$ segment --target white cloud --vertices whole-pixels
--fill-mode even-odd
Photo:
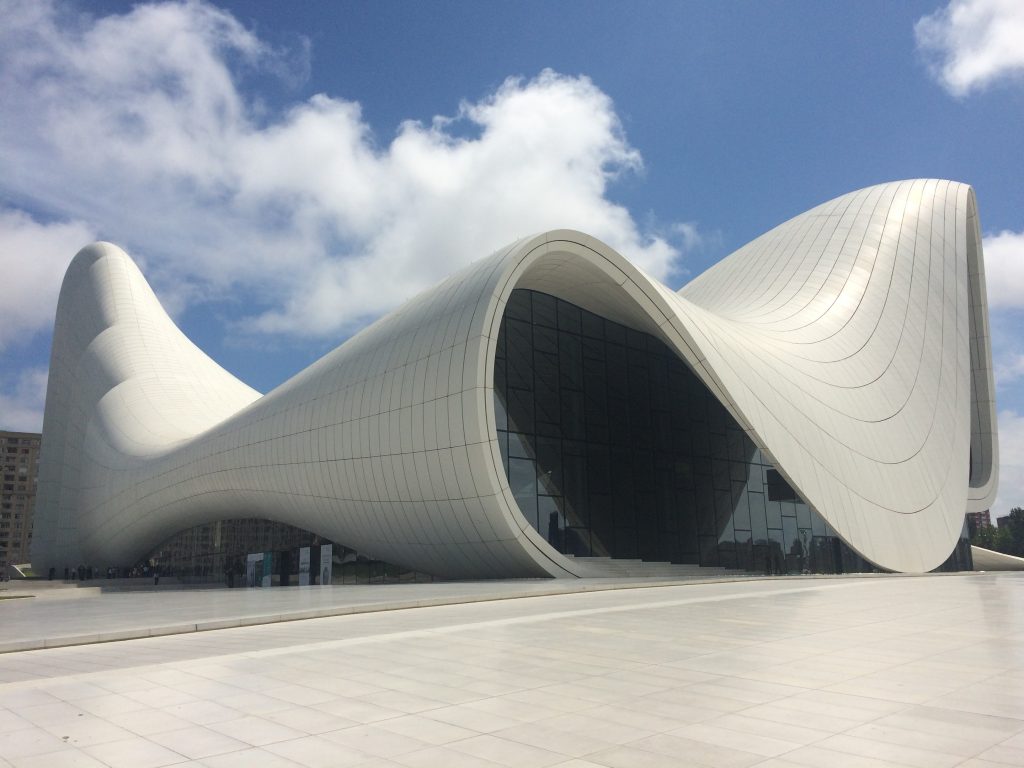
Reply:
[[[0,209],[0,275],[4,276],[3,299],[0,303],[0,351],[17,343],[27,343],[37,331],[52,324],[61,280],[68,263],[81,246],[95,239],[95,232],[84,223],[76,221],[41,224],[20,211]]]
[[[1000,462],[1000,472],[998,494],[992,507],[993,517],[1007,514],[1014,507],[1024,507],[1024,415],[1012,410],[1007,409],[999,412],[998,419]]]
[[[357,103],[322,94],[269,116],[238,84],[243,74],[279,72],[285,60],[226,12],[198,2],[138,6],[126,15],[97,18],[63,16],[49,2],[5,4],[0,0],[0,85],[11,108],[0,123],[0,194],[66,218],[94,222],[102,235],[142,257],[162,296],[175,304],[244,289],[262,303],[241,326],[250,331],[328,336],[350,331],[463,266],[520,236],[555,227],[579,228],[601,238],[655,276],[665,278],[677,269],[681,252],[700,240],[691,225],[643,228],[606,194],[616,176],[642,170],[640,154],[628,143],[610,98],[586,77],[567,77],[547,70],[531,80],[510,78],[491,94],[428,123],[406,122],[391,142],[382,146],[364,121]]]
[[[997,381],[1000,386],[1004,386],[1009,384],[1024,376],[1024,353],[1017,352],[1011,353],[1002,359],[998,359],[994,361],[995,369],[994,373]]]
[[[1024,74],[1024,4],[1019,0],[952,0],[948,6],[918,20],[915,26],[915,34],[919,50],[925,55],[933,75],[953,96],[963,96],[975,89],[980,89],[999,79]]]
[[[42,428],[44,404],[47,382],[47,370],[43,368],[29,368],[12,377],[0,376],[0,429],[15,431],[40,432]]]
[[[1015,308],[1024,308],[1024,232],[1003,231],[997,234],[988,236],[983,239],[983,245],[988,301],[990,309]]]
[[[1024,233],[1005,231],[983,238],[983,245],[992,338],[994,371],[997,385],[997,401],[1005,406],[998,414],[1000,469],[998,496],[992,508],[994,515],[1005,515],[1013,506],[1024,506],[1024,416],[1019,412],[1024,405],[1024,395],[1020,383],[1024,375],[1024,352],[1021,347],[1020,326],[1024,308]]]

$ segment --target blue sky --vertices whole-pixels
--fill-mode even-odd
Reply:
[[[588,230],[675,287],[769,228],[827,199],[874,183],[910,177],[949,177],[975,185],[986,239],[1003,461],[998,512],[1024,503],[1024,93],[1024,6],[1016,0],[826,3],[385,2],[63,3],[0,0],[0,281],[9,300],[0,309],[0,428],[39,429],[54,306],[63,269],[80,246],[98,237],[116,242],[134,255],[183,330],[221,364],[263,392],[286,379],[372,319],[469,261],[529,232],[562,225]]]

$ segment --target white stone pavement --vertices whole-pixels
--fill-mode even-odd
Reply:
[[[80,585],[41,581],[12,581],[0,585],[0,599],[7,597],[0,625],[0,653],[183,633],[368,612],[602,590],[699,583],[714,580],[748,580],[757,576],[735,575],[720,578],[705,576],[689,580],[661,580],[646,578],[534,579],[439,582],[431,584],[412,583],[274,588],[270,589],[184,588],[165,583],[154,589],[147,580],[129,580],[110,590],[102,580],[84,582]],[[119,591],[127,582],[132,589]],[[81,601],[68,606],[67,600]]]
[[[146,768],[150,766],[407,766],[558,766],[565,768],[637,766],[836,766],[991,767],[1024,764],[1024,574],[767,580],[590,592],[374,612],[115,642],[0,654],[0,768],[91,766]],[[0,637],[8,609],[26,601],[0,601]],[[62,601],[68,621],[86,599]],[[425,596],[440,585],[422,585]]]

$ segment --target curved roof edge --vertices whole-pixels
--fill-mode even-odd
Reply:
[[[546,543],[518,511],[498,454],[493,406],[495,341],[506,301],[515,287],[543,291],[662,339],[694,370],[803,498],[861,555],[884,569],[922,572],[942,564],[959,536],[965,511],[990,504],[996,492],[998,454],[983,264],[973,191],[952,181],[917,180],[878,185],[830,201],[777,227],[736,252],[675,293],[587,234],[565,230],[529,237],[471,265],[373,324],[262,398],[215,364],[175,328],[131,259],[114,245],[94,244],[75,256],[61,291],[51,362],[33,559],[39,567],[130,561],[178,530],[217,519],[255,515],[299,525],[386,560],[451,577],[571,575],[580,568]]]

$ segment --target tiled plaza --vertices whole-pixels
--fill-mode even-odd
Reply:
[[[559,766],[563,768],[692,766],[980,768],[1024,764],[1024,574],[761,580],[584,592],[371,612],[121,641],[0,654],[0,766],[17,768],[201,766],[361,766],[370,767]],[[0,641],[16,641],[38,610],[35,634],[62,634],[60,625],[85,626],[75,614],[100,611],[111,629],[139,623],[110,609],[134,604],[104,596],[0,601]],[[188,621],[204,600],[280,600],[285,591],[226,591],[149,595]],[[411,585],[425,601],[453,585]],[[18,628],[3,620],[18,611]]]

